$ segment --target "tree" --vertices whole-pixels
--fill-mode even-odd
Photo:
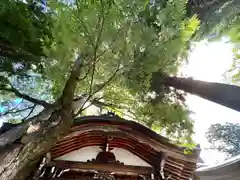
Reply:
[[[215,124],[211,125],[206,134],[206,136],[208,140],[211,144],[211,148],[219,151],[225,153],[228,157],[232,157],[240,154],[240,143],[239,138],[240,132],[240,128],[239,124],[231,123],[227,123],[223,125],[219,124]]]
[[[121,114],[132,115],[134,119],[145,120],[148,126],[154,126],[153,118],[158,118],[158,124],[165,128],[167,133],[173,133],[178,138],[187,136],[187,140],[191,138],[193,124],[187,115],[187,107],[177,98],[169,96],[168,93],[162,93],[162,101],[152,104],[151,96],[148,92],[150,85],[150,76],[142,81],[136,69],[140,64],[141,72],[149,74],[158,69],[157,65],[162,68],[168,73],[176,73],[181,60],[185,57],[189,41],[192,35],[197,28],[198,24],[196,17],[189,18],[185,16],[185,1],[168,2],[157,15],[159,19],[154,23],[162,29],[158,30],[150,24],[145,23],[145,16],[139,15],[150,7],[145,5],[145,1],[134,2],[124,1],[103,0],[101,1],[78,1],[68,4],[64,2],[50,1],[49,6],[52,14],[44,14],[52,20],[51,32],[54,36],[54,40],[49,48],[46,44],[39,45],[45,56],[38,55],[43,71],[39,72],[34,66],[37,61],[31,62],[29,68],[22,72],[24,76],[12,73],[2,75],[1,89],[9,98],[5,100],[9,101],[14,96],[19,97],[30,106],[29,114],[34,113],[34,106],[43,107],[43,111],[36,115],[29,116],[28,114],[22,123],[0,135],[1,155],[1,162],[0,179],[24,179],[30,176],[39,161],[45,153],[49,151],[56,142],[65,135],[75,118],[82,114],[87,107],[86,103],[94,104],[109,108],[121,110]],[[44,96],[38,94],[39,86],[50,84]],[[25,111],[19,106],[4,113],[12,114],[19,110]],[[73,103],[74,98],[80,106],[76,111]],[[160,118],[158,108],[167,113]],[[17,12],[22,12],[20,4],[15,6]],[[24,26],[31,32],[33,28],[29,25]],[[86,93],[86,96],[75,97]],[[20,62],[28,62],[27,58]],[[16,56],[16,61],[21,58]],[[137,72],[133,75],[130,71]]]

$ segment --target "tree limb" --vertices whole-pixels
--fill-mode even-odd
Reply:
[[[21,137],[26,130],[27,130],[28,126],[28,124],[24,123],[26,124],[19,125],[15,127],[0,135],[0,147],[5,147],[7,145],[11,144]]]
[[[116,41],[118,37],[122,37],[118,35],[120,34],[119,33],[123,30],[127,31],[127,28],[129,28],[129,24],[125,25],[123,25],[123,28],[119,28],[113,37],[110,43],[109,47],[112,47],[113,45]],[[114,52],[113,48],[105,48],[105,50],[104,50],[99,54],[97,56],[96,61],[100,61],[99,60],[109,49],[113,52]]]
[[[51,104],[46,102],[47,101],[37,99],[29,96],[29,95],[22,93],[15,88],[10,84],[11,86],[11,88],[1,88],[0,90],[11,92],[15,94],[17,96],[28,101],[33,103],[34,104],[40,105],[44,107],[45,108],[53,107],[54,105]]]
[[[91,94],[90,94],[86,100],[83,104],[81,108],[79,110],[75,115],[75,117],[79,115],[82,111],[86,109],[85,107],[83,110],[84,105],[98,92],[102,89],[108,84],[109,84],[109,82],[113,80],[113,79],[119,71],[126,67],[130,65],[129,63],[128,65],[120,67],[120,65],[118,68],[107,81],[103,83],[100,87]]]
[[[29,117],[33,112],[36,107],[36,105],[32,106],[30,111],[27,116],[22,119],[22,122],[28,118],[29,118]]]
[[[39,119],[39,116],[31,118],[35,122],[39,122],[38,124],[34,124],[28,120],[22,124],[8,131],[0,136],[0,146],[7,147],[5,145],[15,141],[17,136],[21,141],[24,145],[17,154],[10,159],[5,159],[1,166],[4,166],[4,173],[0,172],[0,179],[7,179],[11,180],[16,179],[25,179],[31,172],[31,166],[36,165],[39,159],[38,158],[42,157],[45,153],[49,151],[52,146],[60,139],[64,136],[71,126],[73,121],[72,110],[72,102],[77,82],[77,79],[80,74],[81,61],[80,57],[78,57],[72,69],[72,71],[67,81],[65,86],[61,97],[57,101],[54,107],[47,108],[42,111],[48,120]],[[13,149],[7,153],[11,154],[15,149]],[[35,131],[28,131],[33,130]]]
[[[78,78],[80,74],[81,64],[81,57],[79,56],[76,60],[73,66],[72,71],[69,78],[68,79],[65,85],[62,95],[60,99],[61,103],[61,106],[66,108],[69,109],[67,110],[72,109],[72,103],[74,95],[74,93],[77,83]]]
[[[90,72],[91,68],[91,63],[89,63],[87,72],[86,73],[83,77],[78,80],[78,81],[82,81],[83,80],[87,77]]]
[[[122,68],[118,68],[109,79],[105,82],[96,90],[91,94],[90,94],[86,100],[83,104],[81,108],[80,107],[79,111],[74,115],[77,116],[82,112],[84,106],[93,96],[94,95],[107,85],[111,80],[112,82],[112,80],[116,75]]]
[[[94,43],[93,39],[92,39],[87,27],[84,22],[83,17],[82,19],[81,9],[81,7],[82,9],[81,4],[80,5],[78,0],[76,2],[77,10],[79,18],[79,19],[84,30],[86,34],[86,36],[88,39],[88,43],[90,43],[94,48],[94,44],[93,41]]]
[[[25,111],[32,108],[34,106],[31,106],[23,109],[21,109],[14,111],[12,111],[16,108],[14,108],[0,115],[0,117],[3,116],[5,116],[9,114],[14,114]]]
[[[91,103],[87,106],[83,108],[84,107],[80,107],[82,108],[80,113],[77,112],[77,116],[79,114],[88,108],[93,105],[100,108],[101,107],[107,105],[103,102],[102,102],[98,100],[102,99],[102,97],[100,98],[96,98],[89,102]]]
[[[136,118],[119,110],[117,109],[127,109],[122,107],[121,107],[117,105],[110,103],[108,103],[100,101],[100,99],[104,98],[102,97],[100,98],[96,98],[90,101],[89,100],[90,104],[89,105],[81,109],[81,110],[78,114],[78,115],[85,110],[91,106],[95,106],[99,108],[106,107],[112,108],[113,110],[122,114],[125,116],[126,116],[132,119],[134,119]],[[133,113],[129,111],[127,111],[133,115],[135,113]]]
[[[44,122],[46,120],[52,118],[53,120],[53,117],[57,112],[54,115],[54,111],[56,111],[57,107],[52,105],[50,107],[46,108],[41,112],[37,115],[29,119],[27,119],[23,123],[12,129],[0,135],[0,147],[4,147],[9,144],[10,144],[18,139],[26,132],[30,125]],[[69,78],[66,83],[62,96],[60,98],[60,104],[58,103],[54,103],[61,106],[61,110],[64,111],[62,119],[62,121],[66,122],[67,121],[71,122],[71,119],[69,119],[69,116],[71,116],[72,110],[72,100],[74,95],[74,91],[76,86],[77,77],[79,76],[80,72],[80,66],[81,62],[79,56],[76,61],[73,67],[72,72]]]
[[[98,92],[102,89],[110,82],[111,82],[116,75],[122,68],[118,68],[107,81],[102,84],[99,88],[92,93],[92,95],[96,94]]]
[[[29,118],[31,119],[27,119],[22,123],[20,124],[16,127],[0,135],[0,150],[1,148],[2,147],[6,147],[4,146],[9,145],[16,141],[18,139],[22,137],[22,136],[26,131],[31,124],[35,124],[39,122],[47,120],[53,111],[54,111],[55,107],[51,107],[53,108],[49,108],[45,109],[37,115],[33,117]],[[27,109],[23,109],[26,110],[33,107],[28,107]]]
[[[0,114],[0,118],[2,116],[8,115],[6,114],[15,113],[13,112],[23,101],[22,99],[21,102],[17,104],[17,105],[6,112],[2,114]],[[25,109],[24,108],[24,110],[25,110]]]

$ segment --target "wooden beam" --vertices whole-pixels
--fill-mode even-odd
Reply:
[[[112,172],[116,174],[133,175],[137,175],[139,174],[144,175],[148,174],[149,175],[154,172],[154,168],[150,167],[137,166],[133,166],[117,164],[97,164],[82,162],[65,161],[55,160],[57,161],[52,161],[47,164],[46,167],[56,167],[62,169],[72,169],[89,171],[94,170],[99,171],[103,171]]]

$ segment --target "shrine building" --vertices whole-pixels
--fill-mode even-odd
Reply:
[[[197,167],[197,163],[199,159],[200,149],[194,149],[192,153],[188,154],[184,153],[184,147],[177,146],[168,139],[160,135],[146,127],[136,122],[123,119],[116,116],[103,115],[101,116],[92,116],[82,117],[77,120],[69,133],[54,146],[50,152],[51,160],[42,166],[39,173],[39,179],[44,180],[52,179],[61,180],[84,180],[91,179],[114,180],[164,180],[189,180],[193,178],[193,173]]]

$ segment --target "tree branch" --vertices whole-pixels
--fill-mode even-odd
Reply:
[[[36,105],[35,105],[30,108],[32,108],[28,114],[27,116],[22,119],[22,122],[28,118],[29,118],[29,117],[33,112],[36,107]]]
[[[78,0],[76,2],[77,10],[79,18],[79,19],[84,30],[86,34],[87,39],[88,37],[88,41],[94,48],[94,44],[93,41],[94,43],[93,39],[92,39],[87,27],[85,24],[83,18],[82,20],[81,7],[81,3],[80,5]]]
[[[84,105],[90,100],[93,96],[94,95],[106,86],[109,82],[113,80],[113,79],[119,71],[128,66],[129,65],[125,66],[124,66],[120,68],[118,66],[118,68],[109,79],[105,82],[96,90],[91,94],[90,94],[86,100],[83,104],[81,108],[79,110],[75,115],[76,116],[78,116],[83,110]],[[84,109],[85,111],[85,108]]]
[[[82,106],[81,112],[79,114],[88,108],[93,105],[97,107],[105,106],[104,105],[104,103],[98,100],[102,99],[102,97],[100,98],[96,98],[91,101],[90,100],[90,104],[84,108]]]
[[[6,112],[2,114],[0,114],[0,118],[2,116],[4,116],[13,112],[23,101],[22,99],[21,102],[17,104],[17,105]]]
[[[117,109],[119,109],[123,108],[119,106],[111,103],[106,103],[99,100],[103,98],[102,97],[100,98],[96,98],[92,100],[91,100],[89,105],[83,108],[82,109],[80,113],[77,114],[79,114],[91,106],[95,106],[99,108],[106,107],[112,108],[113,110],[122,114],[125,116],[126,116],[132,119],[135,119],[135,117],[129,115]],[[131,111],[130,113],[133,115],[133,114]],[[124,107],[123,109],[125,109]]]
[[[4,147],[9,144],[16,141],[16,139],[22,138],[21,141],[23,144],[28,143],[28,140],[31,139],[31,134],[26,133],[30,126],[33,125],[33,126],[39,123],[43,126],[45,131],[38,131],[38,133],[48,133],[49,138],[58,139],[67,129],[71,124],[73,120],[72,119],[72,102],[76,85],[77,83],[77,79],[80,73],[80,66],[81,62],[80,57],[78,57],[72,69],[70,76],[67,81],[61,97],[56,101],[54,107],[53,105],[45,109],[37,115],[31,118],[26,120],[26,121],[14,128],[0,135],[0,147]],[[57,126],[54,126],[62,133],[58,134],[56,133],[58,132],[50,132],[52,127],[52,122],[58,122]],[[26,135],[23,137],[24,133]],[[50,121],[45,121],[45,120],[49,120]]]
[[[85,75],[81,78],[80,77],[78,81],[82,81],[83,80],[87,77],[90,72],[91,68],[91,63],[88,64],[88,69]]]
[[[12,111],[16,108],[14,108],[0,115],[0,117],[5,116],[9,114],[14,114],[25,111],[33,107],[34,106],[31,106],[23,109],[21,109],[14,111]]]
[[[120,36],[119,35],[120,31],[125,30],[127,31],[129,29],[126,29],[130,27],[128,23],[127,25],[123,25],[123,28],[119,28],[113,37],[111,41],[109,46],[107,47],[112,47],[113,45],[116,41],[118,37],[122,37]],[[109,49],[113,51],[112,52],[114,51],[113,48],[105,48],[105,50],[104,50],[99,54],[98,54],[96,59],[98,59],[95,61],[98,61]]]
[[[125,25],[123,25],[123,28],[119,28],[117,31],[114,35],[110,43],[109,47],[112,47],[115,42],[119,36],[119,33],[124,30],[128,30],[127,29],[129,26],[129,24]],[[97,59],[95,61],[95,63],[99,61],[102,56],[109,50],[113,51],[112,52],[114,51],[113,48],[105,48],[101,53],[97,54],[94,55],[97,56],[93,59]],[[90,65],[93,63],[89,63],[89,67],[85,75],[83,76],[85,77],[80,78],[79,81],[83,80],[88,76],[90,72],[93,67],[93,66]],[[103,24],[105,20],[105,17],[103,22],[102,20],[101,30],[100,30],[102,34],[103,27]],[[97,53],[97,51],[94,52]],[[96,69],[95,70],[96,72]]]
[[[109,82],[113,80],[113,79],[116,75],[122,68],[118,68],[109,79],[105,82],[96,90],[92,93],[92,95],[96,94],[98,92],[106,86]]]
[[[100,40],[103,30],[105,19],[102,1],[101,2],[101,19],[99,16],[97,26],[101,26],[100,27],[100,28],[96,41],[94,49],[93,65],[93,67],[92,74],[90,83],[90,87],[89,94],[93,93],[92,92],[93,81],[96,68],[97,55],[98,47],[99,49]],[[96,28],[97,29],[99,27],[96,27]]]
[[[72,71],[69,78],[68,79],[66,83],[61,97],[60,96],[60,101],[62,108],[66,108],[66,110],[68,110],[72,111],[72,103],[74,95],[74,93],[77,83],[78,78],[80,74],[81,64],[81,57],[79,56],[76,60],[73,66]]]
[[[52,107],[55,105],[45,102],[47,101],[36,99],[34,98],[22,93],[15,88],[10,84],[11,88],[1,88],[0,90],[11,92],[15,94],[17,96],[28,101],[33,103],[34,104],[40,105],[44,107],[45,108]]]

